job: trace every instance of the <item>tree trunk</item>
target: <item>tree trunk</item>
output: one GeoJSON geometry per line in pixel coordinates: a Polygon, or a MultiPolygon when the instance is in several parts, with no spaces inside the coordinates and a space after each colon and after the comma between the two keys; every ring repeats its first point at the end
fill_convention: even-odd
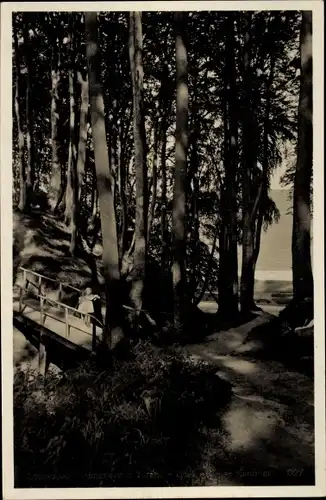
{"type": "Polygon", "coordinates": [[[244,68],[244,105],[243,128],[243,139],[244,157],[242,177],[242,196],[243,218],[242,266],[241,275],[241,285],[240,296],[241,312],[247,314],[254,306],[254,280],[252,271],[253,267],[254,247],[254,230],[252,222],[251,175],[255,165],[255,152],[252,142],[253,120],[252,114],[251,91],[250,47],[251,41],[251,14],[249,11],[246,15],[247,23],[245,37],[243,62],[244,68]]]}
{"type": "Polygon", "coordinates": [[[312,176],[313,146],[312,117],[312,14],[309,10],[302,12],[302,20],[300,42],[301,64],[300,94],[299,101],[298,128],[298,152],[294,184],[293,213],[292,256],[293,282],[293,293],[294,299],[300,300],[306,297],[313,297],[313,278],[311,262],[311,252],[310,247],[311,243],[310,228],[311,221],[310,206],[310,188],[312,176]]]}
{"type": "Polygon", "coordinates": [[[76,85],[75,56],[74,23],[74,15],[70,12],[69,27],[69,67],[68,71],[69,85],[70,119],[69,142],[67,181],[65,204],[65,220],[66,224],[70,224],[71,239],[70,248],[70,252],[73,254],[75,250],[77,233],[77,223],[76,219],[77,213],[77,198],[78,194],[77,177],[77,164],[76,131],[76,103],[75,99],[76,85]]]}
{"type": "Polygon", "coordinates": [[[255,270],[260,250],[260,244],[264,215],[264,202],[268,195],[268,141],[270,122],[271,94],[271,88],[273,83],[275,63],[275,56],[271,55],[271,62],[269,78],[267,83],[266,92],[266,105],[264,121],[263,150],[262,175],[260,184],[257,193],[252,212],[252,220],[257,219],[255,226],[253,262],[252,273],[252,280],[254,281],[255,270]]]}
{"type": "MultiPolygon", "coordinates": [[[[22,114],[20,96],[20,58],[17,35],[17,28],[14,24],[13,29],[14,44],[15,64],[15,73],[16,77],[15,82],[15,110],[17,126],[18,142],[18,150],[19,172],[19,183],[20,187],[18,208],[21,212],[26,210],[27,196],[26,181],[26,177],[24,155],[24,146],[25,142],[24,138],[24,134],[22,126],[22,114]]],[[[13,21],[14,23],[14,16],[13,21]]]]}
{"type": "Polygon", "coordinates": [[[116,347],[124,337],[121,325],[122,317],[119,262],[117,233],[116,228],[116,219],[113,200],[113,180],[112,173],[109,168],[108,152],[106,138],[104,104],[100,77],[101,73],[100,60],[100,53],[98,39],[97,16],[96,12],[85,12],[86,44],[86,50],[89,72],[90,102],[92,131],[99,203],[103,245],[103,267],[106,296],[106,306],[105,327],[103,333],[103,345],[112,349],[116,347]]]}
{"type": "Polygon", "coordinates": [[[52,87],[51,108],[51,135],[52,157],[52,167],[49,198],[49,204],[52,212],[54,212],[58,202],[60,194],[61,180],[61,170],[62,168],[59,153],[60,144],[59,135],[59,109],[60,105],[59,96],[59,90],[61,71],[60,39],[57,43],[57,38],[56,33],[59,26],[55,26],[52,43],[53,43],[52,51],[51,72],[52,87]]]}
{"type": "MultiPolygon", "coordinates": [[[[161,188],[161,251],[161,261],[162,271],[164,275],[168,272],[168,240],[167,213],[167,182],[166,159],[167,133],[167,115],[163,116],[161,131],[162,138],[161,155],[161,177],[162,181],[161,188]]],[[[170,110],[170,102],[166,109],[170,110]]]]}
{"type": "MultiPolygon", "coordinates": [[[[147,231],[148,245],[149,243],[151,227],[154,216],[157,196],[157,171],[158,157],[159,139],[160,135],[159,126],[159,117],[160,116],[156,116],[156,120],[154,134],[154,152],[153,161],[152,182],[153,188],[152,195],[149,209],[148,222],[148,227],[147,231]]],[[[159,110],[157,114],[158,115],[159,110]]]]}
{"type": "Polygon", "coordinates": [[[119,242],[119,248],[120,258],[121,262],[127,247],[128,221],[128,211],[126,191],[128,180],[128,137],[132,116],[132,111],[131,111],[126,125],[124,130],[123,124],[121,123],[119,136],[120,138],[120,150],[119,173],[119,177],[120,181],[119,188],[121,202],[122,218],[122,224],[120,237],[119,242]]]}
{"type": "Polygon", "coordinates": [[[133,120],[134,142],[135,161],[136,195],[135,241],[134,260],[130,298],[133,305],[136,310],[133,320],[135,320],[137,312],[142,306],[143,294],[146,271],[147,237],[148,189],[147,185],[145,133],[143,102],[143,74],[142,51],[142,35],[141,12],[132,12],[130,15],[130,27],[129,50],[133,90],[133,120]]]}
{"type": "Polygon", "coordinates": [[[87,120],[89,100],[88,78],[84,80],[80,72],[79,72],[77,76],[81,89],[81,105],[80,109],[79,134],[77,168],[77,173],[75,183],[75,189],[76,193],[73,208],[74,219],[75,223],[71,237],[70,249],[70,253],[74,254],[78,237],[78,232],[87,233],[87,223],[81,220],[80,214],[81,192],[85,171],[87,136],[88,131],[87,120]],[[85,223],[86,227],[82,227],[85,223]]]}
{"type": "Polygon", "coordinates": [[[225,98],[229,106],[225,105],[225,156],[224,160],[225,164],[225,185],[222,192],[221,201],[222,224],[220,238],[219,273],[219,281],[218,288],[219,304],[218,315],[224,319],[228,319],[236,317],[238,313],[238,270],[237,247],[237,188],[238,138],[237,94],[236,89],[235,58],[234,35],[234,20],[231,16],[228,20],[228,33],[225,74],[226,83],[225,88],[226,93],[225,98]]]}
{"type": "Polygon", "coordinates": [[[174,327],[179,336],[185,334],[186,306],[186,272],[185,267],[186,233],[185,228],[186,206],[186,190],[188,135],[188,85],[187,52],[185,42],[185,31],[186,15],[181,12],[176,12],[175,17],[176,39],[176,84],[177,88],[176,101],[176,134],[175,157],[175,173],[172,214],[173,254],[173,260],[172,271],[174,294],[174,327]]]}
{"type": "Polygon", "coordinates": [[[30,210],[33,193],[35,180],[34,161],[33,125],[32,124],[32,105],[31,98],[32,100],[31,83],[31,60],[29,34],[28,22],[24,14],[23,31],[25,55],[26,69],[26,133],[27,155],[26,182],[26,194],[27,200],[25,204],[26,210],[30,210]]]}
{"type": "Polygon", "coordinates": [[[217,239],[218,235],[218,231],[216,230],[214,238],[207,268],[202,289],[198,297],[196,298],[195,303],[196,306],[201,302],[204,296],[208,286],[210,274],[211,274],[212,265],[214,260],[214,255],[216,247],[217,239]]]}

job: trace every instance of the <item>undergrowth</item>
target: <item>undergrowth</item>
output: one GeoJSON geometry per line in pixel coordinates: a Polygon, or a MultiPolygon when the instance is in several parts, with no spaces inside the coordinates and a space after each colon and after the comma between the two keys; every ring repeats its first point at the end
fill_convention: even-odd
{"type": "Polygon", "coordinates": [[[219,410],[228,403],[230,396],[230,386],[216,376],[214,368],[205,362],[198,362],[143,342],[135,346],[127,359],[115,360],[108,370],[100,370],[90,362],[58,376],[50,375],[43,381],[31,373],[19,372],[15,375],[14,389],[15,447],[15,487],[85,487],[116,486],[159,486],[202,485],[205,481],[202,466],[202,454],[207,442],[207,431],[210,427],[219,428],[219,410]]]}

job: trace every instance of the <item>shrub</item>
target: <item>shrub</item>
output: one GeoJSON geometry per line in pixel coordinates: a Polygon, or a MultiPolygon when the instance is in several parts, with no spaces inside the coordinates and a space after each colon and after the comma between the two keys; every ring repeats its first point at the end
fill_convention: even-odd
{"type": "Polygon", "coordinates": [[[203,443],[203,430],[212,424],[214,428],[218,427],[218,411],[230,398],[230,389],[228,384],[216,377],[214,368],[205,362],[197,362],[171,351],[166,351],[143,342],[133,347],[128,359],[114,360],[110,368],[101,371],[90,362],[80,366],[78,370],[68,371],[59,377],[50,375],[43,384],[37,376],[32,379],[30,373],[16,373],[14,386],[15,417],[15,487],[71,487],[192,485],[196,481],[203,443]]]}

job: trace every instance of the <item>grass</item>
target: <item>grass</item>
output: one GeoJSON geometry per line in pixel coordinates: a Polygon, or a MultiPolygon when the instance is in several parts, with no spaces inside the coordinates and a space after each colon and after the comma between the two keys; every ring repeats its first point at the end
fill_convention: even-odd
{"type": "Polygon", "coordinates": [[[15,487],[80,487],[121,486],[166,486],[191,485],[200,483],[203,472],[201,466],[205,435],[210,427],[219,428],[219,412],[230,399],[230,385],[216,376],[213,367],[207,362],[194,362],[180,354],[173,354],[145,343],[139,343],[131,352],[128,359],[115,360],[110,368],[102,371],[88,363],[60,376],[49,376],[43,385],[41,379],[29,372],[17,372],[15,376],[14,394],[15,444],[15,487]]]}

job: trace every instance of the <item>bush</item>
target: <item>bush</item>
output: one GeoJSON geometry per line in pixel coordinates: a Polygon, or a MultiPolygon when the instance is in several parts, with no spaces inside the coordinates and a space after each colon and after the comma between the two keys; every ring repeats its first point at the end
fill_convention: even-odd
{"type": "Polygon", "coordinates": [[[159,349],[147,343],[140,343],[132,349],[129,359],[114,360],[110,369],[99,371],[97,367],[89,363],[80,366],[78,370],[67,372],[60,376],[49,376],[43,386],[38,377],[32,378],[30,373],[17,373],[14,381],[15,423],[15,487],[74,487],[191,485],[196,483],[204,436],[203,431],[211,425],[218,427],[218,411],[230,399],[230,386],[216,376],[214,368],[205,362],[195,362],[181,355],[159,349]]]}

